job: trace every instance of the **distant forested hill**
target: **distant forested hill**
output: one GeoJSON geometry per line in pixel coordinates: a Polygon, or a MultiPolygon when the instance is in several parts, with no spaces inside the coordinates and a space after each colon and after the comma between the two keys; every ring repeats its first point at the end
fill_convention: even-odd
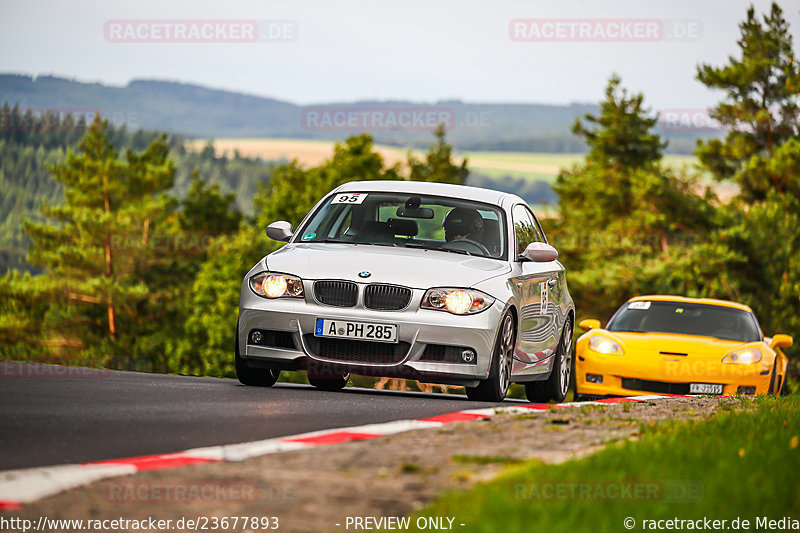
{"type": "MultiPolygon", "coordinates": [[[[348,103],[334,103],[305,107],[274,99],[167,81],[135,80],[123,87],[81,82],[53,76],[34,77],[16,74],[0,74],[0,102],[8,101],[23,108],[97,111],[117,125],[126,124],[131,131],[140,128],[184,134],[189,137],[215,138],[230,137],[258,137],[342,139],[351,134],[370,132],[378,143],[422,147],[427,146],[435,124],[392,129],[388,126],[366,127],[359,120],[349,129],[314,120],[309,113],[315,113],[329,119],[337,112],[351,118],[360,111],[385,110],[392,112],[400,110],[432,111],[448,118],[455,126],[448,130],[448,139],[457,149],[547,152],[583,152],[583,142],[571,135],[569,128],[577,116],[599,111],[595,104],[546,105],[530,104],[487,104],[447,101],[425,104],[403,101],[367,101],[348,103]]],[[[682,138],[667,131],[666,137],[672,140],[672,151],[687,153],[694,147],[694,136],[682,138]]]]}
{"type": "MultiPolygon", "coordinates": [[[[28,241],[22,230],[23,219],[39,217],[39,208],[44,201],[54,204],[61,203],[63,196],[62,186],[50,175],[49,167],[64,160],[68,150],[76,150],[78,142],[85,134],[85,124],[53,115],[42,118],[23,115],[4,105],[0,111],[0,273],[12,267],[25,267],[24,259],[28,241]]],[[[186,151],[182,136],[174,135],[169,138],[170,157],[176,164],[175,184],[172,190],[176,197],[183,198],[189,187],[192,173],[196,171],[205,182],[219,184],[222,192],[235,192],[237,207],[245,213],[252,212],[252,199],[260,183],[265,183],[271,178],[272,170],[268,163],[261,160],[241,157],[237,153],[232,157],[216,157],[212,146],[198,152],[186,151]]],[[[157,132],[141,130],[134,132],[112,126],[108,131],[110,140],[121,154],[127,149],[141,151],[158,136],[157,132]]]]}

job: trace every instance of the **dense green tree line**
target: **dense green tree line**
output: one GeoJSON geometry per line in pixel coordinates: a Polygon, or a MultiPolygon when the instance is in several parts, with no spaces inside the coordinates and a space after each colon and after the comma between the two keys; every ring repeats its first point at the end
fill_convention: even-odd
{"type": "Polygon", "coordinates": [[[769,13],[760,19],[751,7],[740,27],[739,56],[720,67],[699,65],[697,79],[711,89],[724,89],[726,97],[710,114],[728,127],[727,137],[698,143],[697,153],[704,169],[717,180],[735,183],[741,193],[724,204],[696,178],[671,172],[660,163],[664,142],[652,132],[656,121],[643,106],[643,95],[628,95],[617,76],[611,77],[599,116],[588,115],[575,123],[573,131],[584,138],[590,149],[584,163],[561,173],[554,188],[559,197],[561,219],[552,226],[553,239],[570,271],[570,286],[580,315],[608,319],[617,306],[633,295],[659,293],[730,299],[750,305],[758,316],[765,334],[788,333],[800,340],[800,124],[797,105],[800,94],[800,70],[792,48],[792,37],[779,7],[774,3],[769,13]]]}
{"type": "MultiPolygon", "coordinates": [[[[33,267],[24,260],[29,241],[22,229],[23,218],[38,218],[41,202],[60,203],[63,197],[63,185],[53,178],[51,167],[66,160],[69,149],[74,149],[88,129],[82,118],[74,119],[72,115],[50,114],[35,116],[29,111],[23,112],[6,104],[0,110],[0,223],[0,273],[12,268],[29,269],[33,267]]],[[[259,185],[269,180],[272,168],[267,162],[242,157],[237,153],[230,157],[216,157],[212,144],[198,152],[186,151],[182,136],[170,136],[166,142],[176,169],[171,193],[179,199],[187,195],[195,173],[204,181],[219,185],[221,191],[234,193],[238,210],[249,214],[253,212],[252,199],[259,185]]],[[[105,125],[105,133],[110,143],[121,150],[142,151],[160,134],[141,130],[129,133],[125,127],[117,128],[105,125]]]]}

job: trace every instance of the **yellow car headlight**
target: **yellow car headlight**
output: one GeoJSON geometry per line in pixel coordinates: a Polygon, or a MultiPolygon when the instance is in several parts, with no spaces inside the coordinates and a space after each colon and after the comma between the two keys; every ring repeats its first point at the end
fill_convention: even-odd
{"type": "Polygon", "coordinates": [[[760,361],[762,357],[761,351],[757,348],[752,347],[737,350],[729,353],[722,359],[722,363],[743,364],[747,364],[756,363],[760,361]]]}
{"type": "Polygon", "coordinates": [[[283,274],[278,274],[263,272],[250,278],[249,283],[251,289],[256,295],[267,298],[274,298],[289,297],[302,298],[304,294],[302,281],[299,277],[283,274]]]}
{"type": "Polygon", "coordinates": [[[623,355],[624,351],[621,345],[612,339],[599,335],[595,335],[590,338],[589,343],[589,349],[596,352],[604,354],[623,355]]]}

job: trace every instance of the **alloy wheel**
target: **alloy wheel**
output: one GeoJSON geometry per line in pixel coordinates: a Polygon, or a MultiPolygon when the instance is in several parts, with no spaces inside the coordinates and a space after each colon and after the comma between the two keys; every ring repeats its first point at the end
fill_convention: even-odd
{"type": "Polygon", "coordinates": [[[560,360],[560,373],[561,383],[560,383],[562,395],[566,395],[569,386],[572,360],[572,339],[571,328],[565,327],[563,335],[562,348],[560,360]]]}
{"type": "Polygon", "coordinates": [[[508,314],[504,320],[502,328],[498,365],[500,391],[504,397],[510,385],[510,378],[513,362],[514,338],[514,331],[512,317],[508,314]]]}

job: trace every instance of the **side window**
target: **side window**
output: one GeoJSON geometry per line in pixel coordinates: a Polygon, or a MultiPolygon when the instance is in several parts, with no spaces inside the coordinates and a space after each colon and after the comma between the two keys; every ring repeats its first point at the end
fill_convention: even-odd
{"type": "Polygon", "coordinates": [[[546,242],[537,223],[530,212],[525,206],[518,204],[512,209],[512,215],[517,244],[517,255],[521,254],[531,242],[546,242]]]}

